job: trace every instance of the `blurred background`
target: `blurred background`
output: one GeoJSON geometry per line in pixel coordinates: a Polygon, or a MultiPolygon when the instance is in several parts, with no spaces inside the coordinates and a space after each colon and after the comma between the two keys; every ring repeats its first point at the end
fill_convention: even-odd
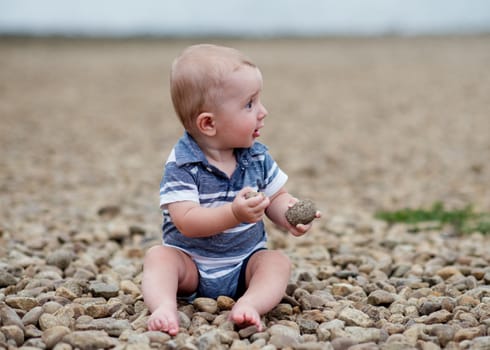
{"type": "Polygon", "coordinates": [[[351,0],[338,1],[330,0],[237,1],[215,0],[202,1],[196,0],[166,1],[150,0],[130,1],[104,0],[69,1],[63,0],[0,0],[0,34],[54,35],[123,36],[143,35],[162,36],[253,36],[266,37],[289,36],[358,35],[398,34],[403,35],[473,33],[489,32],[490,28],[490,2],[486,0],[416,0],[412,1],[392,0],[369,0],[365,1],[351,0]]]}

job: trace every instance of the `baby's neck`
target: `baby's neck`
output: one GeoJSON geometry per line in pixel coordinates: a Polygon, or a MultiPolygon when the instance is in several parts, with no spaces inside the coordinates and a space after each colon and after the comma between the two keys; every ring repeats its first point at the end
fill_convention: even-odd
{"type": "Polygon", "coordinates": [[[236,159],[235,154],[233,149],[229,150],[221,150],[211,149],[213,150],[207,149],[209,150],[203,150],[205,155],[208,162],[216,167],[225,173],[229,177],[231,177],[236,167],[237,162],[236,159]]]}

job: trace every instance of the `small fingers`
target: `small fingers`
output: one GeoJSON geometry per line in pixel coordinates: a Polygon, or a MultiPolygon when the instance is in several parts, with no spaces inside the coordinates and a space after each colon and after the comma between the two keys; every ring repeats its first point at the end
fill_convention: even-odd
{"type": "Polygon", "coordinates": [[[299,201],[296,197],[292,197],[288,203],[288,208],[290,208],[299,201]]]}
{"type": "Polygon", "coordinates": [[[313,225],[309,224],[299,224],[295,227],[299,232],[304,233],[306,233],[311,227],[313,225]]]}

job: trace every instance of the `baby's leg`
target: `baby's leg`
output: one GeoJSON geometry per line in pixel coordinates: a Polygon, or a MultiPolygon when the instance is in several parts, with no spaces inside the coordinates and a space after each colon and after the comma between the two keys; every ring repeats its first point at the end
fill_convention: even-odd
{"type": "Polygon", "coordinates": [[[290,276],[291,264],[288,257],[279,251],[261,250],[252,255],[248,263],[246,271],[246,281],[247,289],[243,296],[236,303],[230,313],[230,319],[236,324],[241,326],[254,325],[261,331],[262,327],[260,317],[264,314],[273,309],[281,300],[284,295],[290,276]]]}
{"type": "Polygon", "coordinates": [[[161,246],[156,246],[149,249],[145,256],[144,265],[144,271],[142,283],[142,289],[144,300],[150,311],[152,313],[148,321],[148,329],[166,332],[171,335],[177,335],[179,328],[177,306],[177,292],[191,294],[197,289],[198,279],[198,273],[195,265],[191,258],[186,254],[179,250],[171,247],[161,246]]]}

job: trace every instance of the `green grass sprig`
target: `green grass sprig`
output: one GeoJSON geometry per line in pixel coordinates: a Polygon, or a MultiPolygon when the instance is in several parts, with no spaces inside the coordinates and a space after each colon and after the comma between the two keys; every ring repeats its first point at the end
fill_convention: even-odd
{"type": "Polygon", "coordinates": [[[429,228],[433,229],[439,229],[444,225],[451,225],[459,232],[463,233],[480,232],[484,234],[490,233],[490,214],[486,213],[476,213],[471,205],[468,205],[462,209],[446,210],[441,202],[435,202],[430,209],[413,209],[407,208],[394,211],[378,211],[375,215],[375,217],[391,224],[396,223],[405,223],[414,226],[411,231],[419,231],[418,223],[433,222],[438,224],[429,228]]]}

